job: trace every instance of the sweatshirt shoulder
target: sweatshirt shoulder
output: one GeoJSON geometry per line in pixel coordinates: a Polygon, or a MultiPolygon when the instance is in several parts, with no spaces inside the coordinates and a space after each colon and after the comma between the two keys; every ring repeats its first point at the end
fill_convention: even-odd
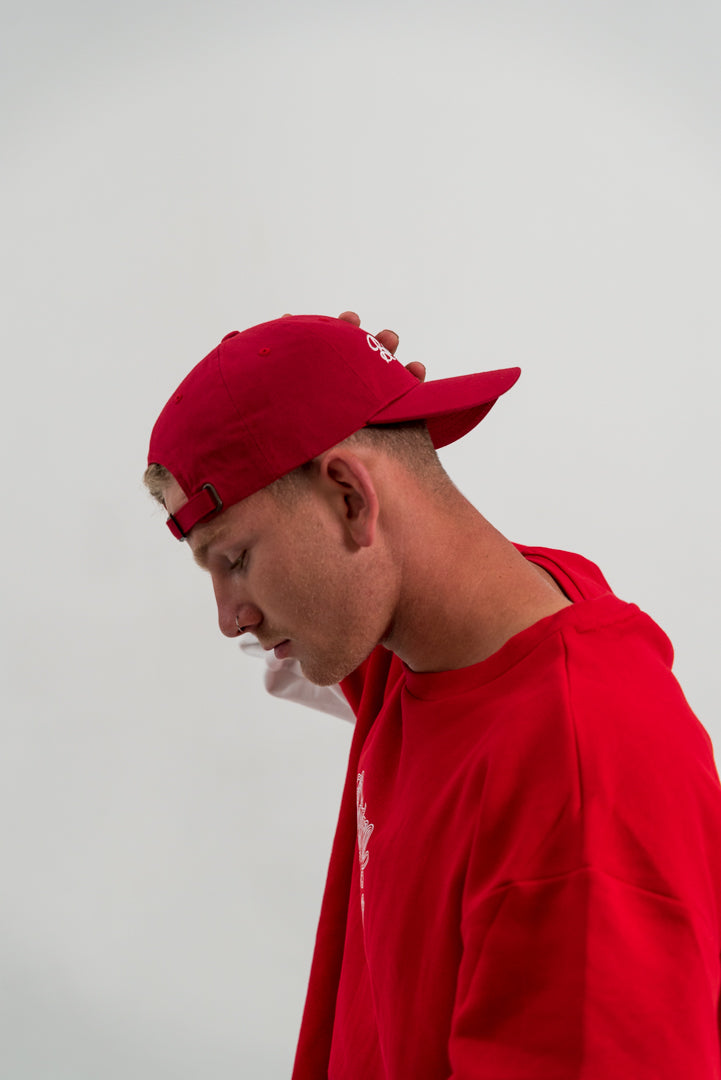
{"type": "Polygon", "coordinates": [[[540,566],[552,575],[571,600],[591,599],[613,592],[601,570],[594,562],[579,554],[560,549],[554,549],[541,546],[515,545],[520,552],[530,561],[540,566]]]}

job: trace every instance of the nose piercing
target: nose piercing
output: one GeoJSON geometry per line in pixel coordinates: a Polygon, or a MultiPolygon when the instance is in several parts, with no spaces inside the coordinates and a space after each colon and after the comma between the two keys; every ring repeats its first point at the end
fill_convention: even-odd
{"type": "Polygon", "coordinates": [[[237,630],[239,634],[243,634],[244,633],[246,628],[239,626],[237,614],[235,617],[235,623],[237,630]]]}

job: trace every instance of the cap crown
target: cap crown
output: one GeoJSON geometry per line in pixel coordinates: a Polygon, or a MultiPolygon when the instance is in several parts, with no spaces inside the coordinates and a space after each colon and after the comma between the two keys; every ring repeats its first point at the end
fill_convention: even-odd
{"type": "Polygon", "coordinates": [[[189,497],[209,482],[226,506],[239,501],[332,446],[365,425],[376,412],[417,385],[417,380],[368,333],[342,320],[319,316],[291,316],[230,334],[190,372],[167,403],[155,425],[150,442],[149,460],[165,465],[189,497]]]}

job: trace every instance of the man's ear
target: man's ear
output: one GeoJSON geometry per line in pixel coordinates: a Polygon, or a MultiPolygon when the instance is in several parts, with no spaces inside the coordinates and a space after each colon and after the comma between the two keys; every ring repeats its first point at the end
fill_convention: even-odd
{"type": "Polygon", "coordinates": [[[350,451],[334,448],[319,458],[319,469],[321,485],[334,510],[342,521],[350,539],[359,547],[368,547],[374,542],[379,511],[378,495],[371,475],[359,457],[350,451]]]}

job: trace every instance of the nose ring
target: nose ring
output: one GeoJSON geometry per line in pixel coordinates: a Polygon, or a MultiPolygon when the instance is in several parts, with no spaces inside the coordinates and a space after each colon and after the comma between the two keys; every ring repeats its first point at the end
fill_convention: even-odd
{"type": "Polygon", "coordinates": [[[235,623],[237,630],[239,634],[243,634],[244,633],[246,628],[239,626],[237,614],[235,617],[235,623]]]}

